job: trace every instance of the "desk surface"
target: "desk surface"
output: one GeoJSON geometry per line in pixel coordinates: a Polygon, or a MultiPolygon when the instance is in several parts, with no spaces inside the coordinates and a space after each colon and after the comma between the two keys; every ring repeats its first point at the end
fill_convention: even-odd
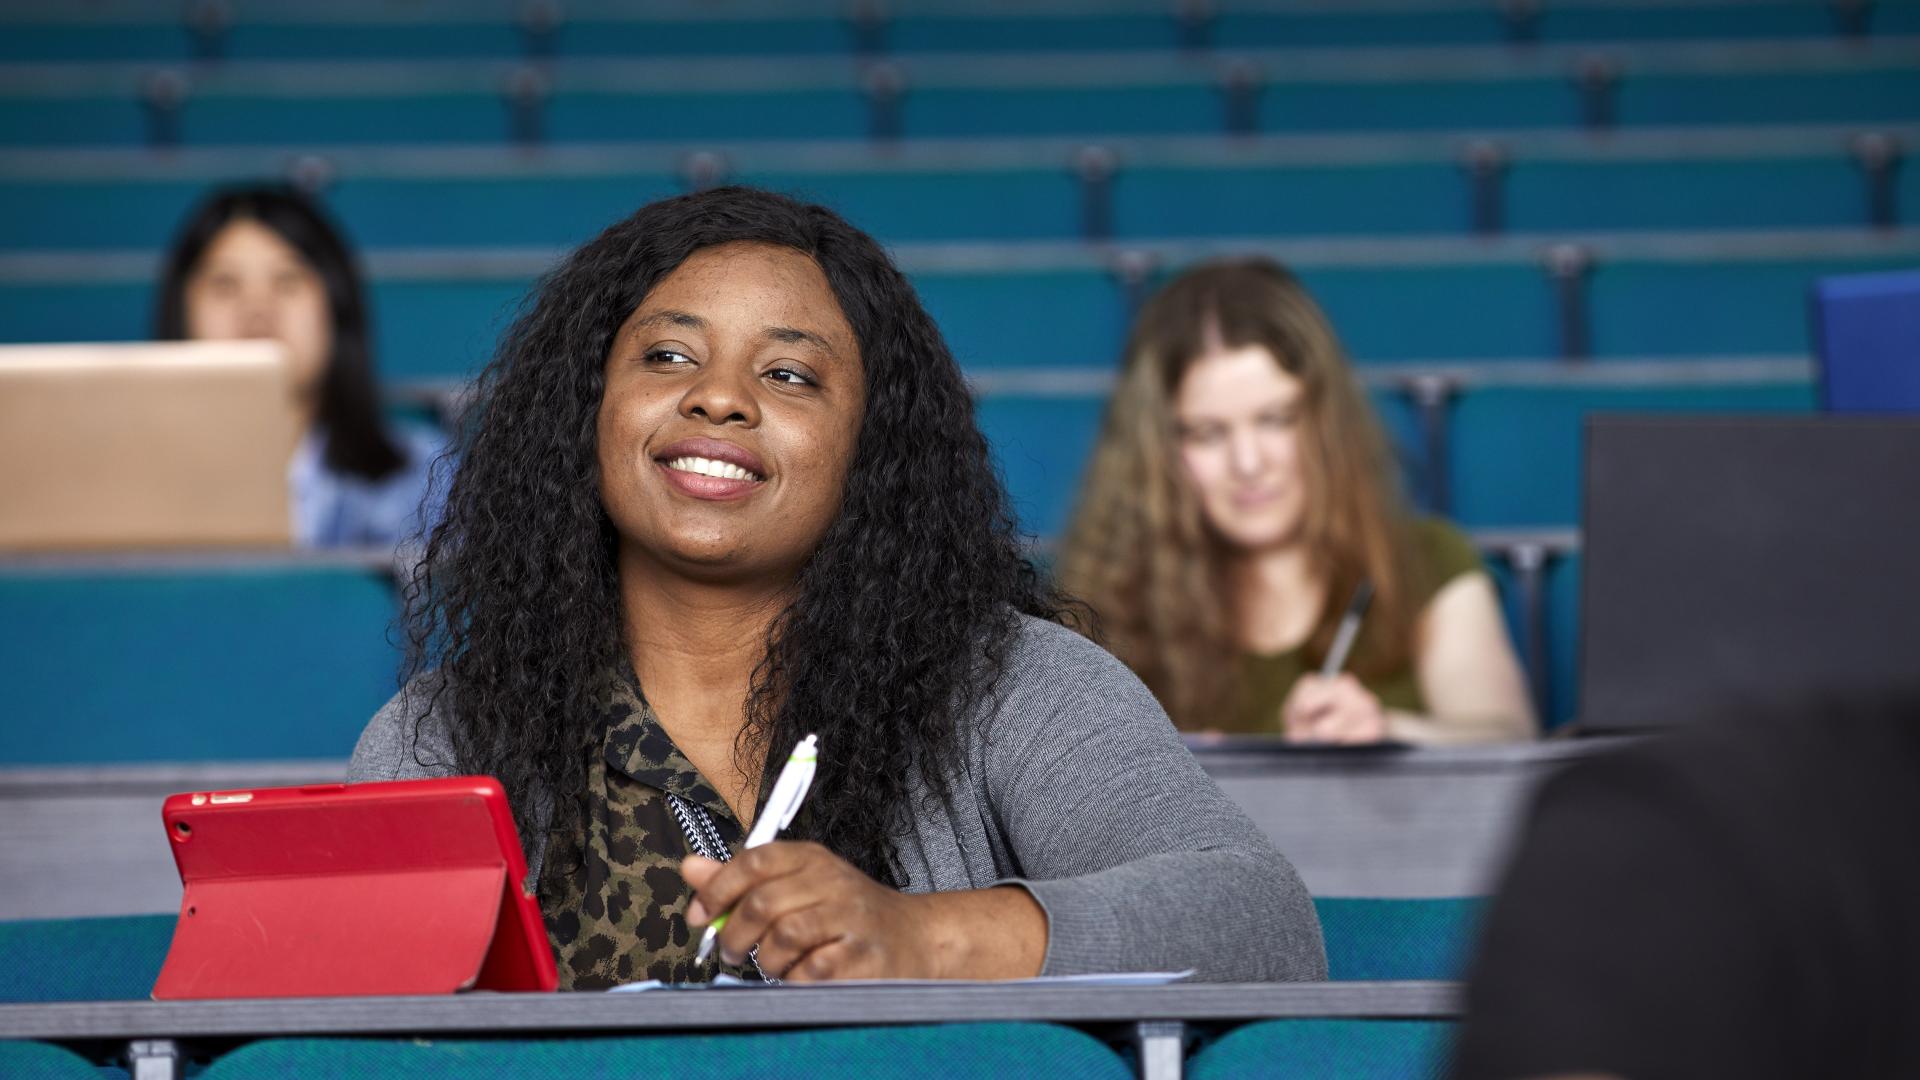
{"type": "MultiPolygon", "coordinates": [[[[1316,895],[1394,897],[1481,895],[1490,888],[1533,785],[1570,759],[1614,746],[1619,740],[1573,740],[1458,748],[1377,748],[1302,750],[1263,739],[1194,740],[1198,761],[1292,861],[1316,895]]],[[[242,762],[97,766],[0,770],[0,816],[15,827],[0,833],[0,919],[174,912],[181,890],[159,822],[160,803],[168,793],[336,781],[344,776],[345,761],[242,762]],[[87,861],[71,857],[81,847],[94,853],[87,861]]]]}
{"type": "Polygon", "coordinates": [[[1261,775],[1279,776],[1338,773],[1361,775],[1389,772],[1405,774],[1443,774],[1503,772],[1549,768],[1569,760],[1616,748],[1632,740],[1619,737],[1594,737],[1462,746],[1413,746],[1401,744],[1386,746],[1308,747],[1285,743],[1274,736],[1185,734],[1183,740],[1210,775],[1261,775]]]}
{"type": "Polygon", "coordinates": [[[311,998],[167,1002],[75,1002],[0,1006],[0,1037],[67,1041],[154,1038],[178,1039],[316,1035],[636,1032],[980,1021],[1043,1021],[1080,1024],[1161,1020],[1199,1022],[1318,1017],[1436,1019],[1459,1015],[1459,987],[1449,982],[1351,982],[1294,984],[1180,984],[1158,987],[1097,987],[960,985],[949,987],[808,987],[671,990],[616,994],[468,994],[444,997],[311,998]]]}
{"type": "MultiPolygon", "coordinates": [[[[1416,774],[1525,771],[1617,747],[1630,740],[1619,738],[1591,738],[1453,747],[1352,747],[1312,748],[1290,745],[1270,736],[1187,736],[1183,739],[1210,775],[1388,774],[1416,774]]],[[[0,768],[0,797],[161,795],[190,790],[210,790],[339,781],[345,776],[345,759],[291,761],[163,763],[0,768]]]]}

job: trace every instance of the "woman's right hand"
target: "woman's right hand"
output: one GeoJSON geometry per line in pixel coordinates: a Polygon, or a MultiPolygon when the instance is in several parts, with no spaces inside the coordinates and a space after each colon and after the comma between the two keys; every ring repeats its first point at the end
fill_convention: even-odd
{"type": "Polygon", "coordinates": [[[1309,673],[1298,680],[1282,706],[1284,736],[1288,741],[1298,743],[1361,744],[1381,742],[1388,737],[1387,715],[1378,698],[1369,691],[1351,673],[1330,677],[1309,673]]]}

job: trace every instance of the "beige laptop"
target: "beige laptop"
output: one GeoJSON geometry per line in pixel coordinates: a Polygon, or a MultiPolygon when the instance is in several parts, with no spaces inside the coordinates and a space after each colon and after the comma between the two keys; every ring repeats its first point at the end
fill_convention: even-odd
{"type": "Polygon", "coordinates": [[[298,435],[283,349],[276,341],[0,346],[0,550],[224,545],[273,546],[290,542],[287,466],[298,435]]]}

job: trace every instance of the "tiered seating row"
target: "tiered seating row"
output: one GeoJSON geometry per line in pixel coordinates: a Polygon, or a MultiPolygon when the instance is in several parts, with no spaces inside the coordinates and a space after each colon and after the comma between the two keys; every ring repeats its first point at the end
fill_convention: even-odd
{"type": "Polygon", "coordinates": [[[243,1],[171,8],[149,4],[93,4],[9,12],[0,58],[140,59],[485,56],[503,57],[882,52],[905,54],[943,50],[1204,48],[1223,41],[1248,46],[1346,46],[1379,43],[1479,44],[1772,38],[1899,33],[1920,29],[1920,9],[1908,3],[1827,4],[1809,0],[1754,0],[1740,5],[1702,0],[1651,5],[1605,0],[1556,0],[1535,4],[1504,4],[1489,0],[1446,0],[1421,4],[1362,2],[1334,5],[1239,0],[1192,6],[1164,0],[1038,4],[874,3],[850,7],[840,2],[731,5],[725,14],[709,14],[670,4],[552,3],[269,4],[243,1]]]}
{"type": "Polygon", "coordinates": [[[1920,126],[1899,124],[1864,137],[1855,126],[1629,131],[1602,141],[1582,132],[1538,132],[1480,140],[1457,134],[1125,139],[1096,146],[1080,140],[917,141],[891,150],[863,142],[552,146],[531,154],[501,145],[408,148],[356,146],[321,155],[274,147],[184,150],[158,157],[141,150],[0,150],[0,250],[157,248],[208,185],[236,178],[286,176],[319,186],[357,243],[368,248],[577,244],[645,202],[699,185],[738,182],[791,191],[844,209],[885,242],[1023,241],[1040,239],[1461,234],[1466,232],[1845,227],[1873,223],[1876,183],[1884,183],[1892,209],[1920,204],[1920,170],[1869,167],[1875,148],[1920,143],[1920,126]]]}
{"type": "MultiPolygon", "coordinates": [[[[1821,275],[1900,269],[1920,258],[1920,233],[1812,230],[1801,232],[1673,234],[1541,234],[1498,239],[1310,240],[1278,238],[1131,245],[1123,252],[1074,244],[896,246],[896,254],[967,369],[1102,366],[1118,358],[1133,297],[1158,274],[1208,255],[1262,250],[1293,265],[1326,307],[1352,353],[1364,363],[1457,362],[1555,357],[1569,352],[1569,315],[1585,326],[1580,344],[1598,360],[1655,356],[1808,355],[1807,291],[1821,275]],[[1580,255],[1570,287],[1555,280],[1554,250],[1580,255]]],[[[457,378],[477,370],[536,277],[558,258],[558,249],[374,251],[365,259],[373,281],[377,346],[382,370],[390,379],[457,378]]],[[[0,254],[0,335],[9,340],[140,339],[148,333],[156,253],[42,253],[0,254]]]]}
{"type": "MultiPolygon", "coordinates": [[[[1593,410],[1799,410],[1811,408],[1805,293],[1816,276],[1910,265],[1920,241],[1896,227],[1900,205],[1920,202],[1920,171],[1897,166],[1902,146],[1920,138],[1920,36],[1920,3],[1879,3],[1862,22],[1815,4],[1560,0],[1539,5],[1470,2],[1222,3],[1206,18],[1172,5],[918,8],[849,21],[838,4],[740,9],[723,18],[583,6],[347,3],[339,5],[194,4],[187,22],[109,1],[86,16],[5,13],[0,78],[0,336],[14,341],[145,337],[158,247],[205,184],[234,176],[289,173],[322,191],[369,253],[381,363],[388,379],[456,381],[476,370],[533,280],[567,247],[652,197],[734,178],[826,200],[892,244],[981,392],[981,413],[1027,527],[1050,538],[1064,525],[1133,305],[1163,274],[1203,255],[1258,249],[1299,268],[1360,360],[1422,500],[1475,527],[1569,526],[1579,518],[1579,420],[1593,410]],[[1551,357],[1595,360],[1588,369],[1533,366],[1551,357]]],[[[1531,554],[1499,563],[1552,716],[1569,711],[1578,560],[1531,554]]]]}
{"type": "MultiPolygon", "coordinates": [[[[10,724],[0,725],[0,764],[26,765],[209,760],[325,759],[351,748],[366,720],[392,694],[402,667],[396,605],[385,560],[229,558],[187,562],[152,557],[113,567],[94,560],[13,560],[0,568],[0,673],[8,684],[10,724]]],[[[1483,547],[1505,588],[1511,624],[1529,661],[1538,658],[1539,684],[1551,719],[1565,719],[1574,709],[1572,673],[1577,640],[1578,544],[1562,532],[1485,535],[1483,547]]],[[[1035,467],[1019,462],[1015,449],[1008,468],[1017,486],[1035,467]]]]}
{"type": "Polygon", "coordinates": [[[1644,45],[1600,58],[1586,48],[1244,51],[1230,59],[1163,54],[1018,54],[911,58],[877,70],[827,59],[575,61],[549,68],[483,61],[250,62],[157,71],[147,64],[0,64],[0,145],[224,145],[277,142],[296,132],[303,145],[642,140],[820,139],[1472,130],[1788,123],[1885,124],[1920,120],[1920,38],[1888,37],[1865,42],[1810,41],[1644,45]]]}

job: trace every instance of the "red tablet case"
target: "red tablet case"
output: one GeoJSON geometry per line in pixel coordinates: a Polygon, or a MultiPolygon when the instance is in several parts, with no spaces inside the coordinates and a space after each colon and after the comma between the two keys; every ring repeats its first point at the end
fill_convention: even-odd
{"type": "Polygon", "coordinates": [[[552,991],[557,984],[554,962],[536,900],[524,890],[525,864],[504,793],[492,777],[459,778],[178,794],[167,799],[162,814],[185,891],[172,945],[151,995],[156,999],[179,999],[448,993],[466,989],[552,991]]]}

